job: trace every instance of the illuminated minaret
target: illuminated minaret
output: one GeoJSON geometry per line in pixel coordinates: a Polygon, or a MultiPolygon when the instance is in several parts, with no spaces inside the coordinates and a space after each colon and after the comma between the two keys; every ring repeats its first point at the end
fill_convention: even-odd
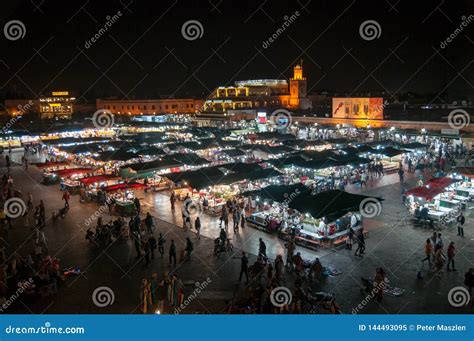
{"type": "Polygon", "coordinates": [[[299,108],[301,105],[301,99],[306,98],[307,93],[307,89],[306,78],[303,77],[303,69],[302,62],[294,67],[294,74],[292,78],[290,78],[290,106],[292,107],[299,108]]]}

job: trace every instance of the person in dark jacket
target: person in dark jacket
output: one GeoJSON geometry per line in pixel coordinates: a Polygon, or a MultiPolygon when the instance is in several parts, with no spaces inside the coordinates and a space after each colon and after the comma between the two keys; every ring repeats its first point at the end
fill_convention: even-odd
{"type": "Polygon", "coordinates": [[[241,263],[241,269],[239,278],[239,282],[241,281],[243,273],[246,277],[246,284],[248,284],[249,280],[248,269],[248,265],[249,261],[247,257],[245,252],[242,252],[241,263]]]}
{"type": "Polygon", "coordinates": [[[261,256],[265,258],[267,257],[266,252],[266,245],[261,237],[260,239],[259,237],[259,253],[258,251],[259,256],[261,256]]]}
{"type": "Polygon", "coordinates": [[[150,235],[150,236],[148,240],[149,248],[150,246],[151,259],[152,259],[156,258],[154,256],[155,249],[157,248],[157,242],[153,235],[150,235]]]}
{"type": "Polygon", "coordinates": [[[158,240],[158,250],[161,256],[165,255],[164,254],[164,245],[166,241],[162,233],[160,233],[158,240]]]}
{"type": "Polygon", "coordinates": [[[186,259],[189,260],[191,256],[193,249],[193,245],[189,237],[187,237],[186,240],[186,249],[185,247],[186,255],[186,259]]]}
{"type": "Polygon", "coordinates": [[[196,216],[194,227],[195,225],[197,239],[200,239],[200,234],[201,224],[199,216],[197,218],[196,216]]]}
{"type": "Polygon", "coordinates": [[[147,212],[145,220],[146,230],[147,228],[147,233],[151,234],[152,232],[153,234],[153,216],[149,213],[151,212],[147,212]]]}
{"type": "Polygon", "coordinates": [[[174,266],[176,266],[176,246],[173,239],[171,242],[169,250],[169,265],[171,266],[173,262],[174,266]]]}
{"type": "Polygon", "coordinates": [[[458,233],[456,234],[459,236],[464,237],[464,230],[463,226],[465,222],[465,218],[462,212],[461,212],[457,218],[458,233]]]}
{"type": "Polygon", "coordinates": [[[358,246],[355,252],[355,255],[358,256],[362,257],[363,253],[364,255],[365,247],[365,239],[364,234],[362,228],[358,230],[357,237],[356,236],[357,240],[358,246]]]}

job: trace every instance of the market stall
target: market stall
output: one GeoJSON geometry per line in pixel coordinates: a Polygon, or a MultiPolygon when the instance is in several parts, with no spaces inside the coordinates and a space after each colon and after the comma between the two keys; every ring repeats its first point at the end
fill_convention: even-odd
{"type": "Polygon", "coordinates": [[[110,211],[112,214],[116,214],[120,216],[131,216],[136,214],[136,209],[134,203],[135,195],[135,191],[147,188],[143,184],[135,183],[118,183],[120,184],[110,185],[105,187],[100,190],[106,193],[106,199],[108,199],[110,211]]]}
{"type": "Polygon", "coordinates": [[[423,185],[408,190],[404,195],[404,199],[409,211],[413,216],[413,220],[415,224],[421,224],[424,226],[432,226],[436,225],[440,227],[448,226],[453,223],[462,208],[462,201],[456,198],[457,192],[456,187],[459,180],[447,177],[441,178],[434,178],[430,180],[423,185]]]}
{"type": "Polygon", "coordinates": [[[74,187],[80,185],[76,182],[77,178],[82,177],[84,174],[93,173],[93,168],[76,167],[78,168],[69,168],[51,171],[47,171],[43,172],[43,184],[52,184],[60,182],[66,186],[66,179],[68,184],[74,187]]]}
{"type": "MultiPolygon", "coordinates": [[[[288,207],[299,213],[299,218],[297,215],[295,223],[282,230],[279,234],[280,238],[287,240],[294,236],[296,243],[303,246],[311,248],[328,247],[338,246],[345,242],[349,228],[350,226],[356,233],[358,229],[363,229],[363,218],[359,211],[366,208],[361,206],[368,203],[379,207],[373,207],[380,210],[383,199],[350,193],[338,190],[331,190],[311,195],[298,196],[289,202],[288,207]],[[356,225],[352,224],[352,215],[354,215],[356,220],[356,225]]],[[[368,231],[363,231],[366,235],[368,231]]]]}

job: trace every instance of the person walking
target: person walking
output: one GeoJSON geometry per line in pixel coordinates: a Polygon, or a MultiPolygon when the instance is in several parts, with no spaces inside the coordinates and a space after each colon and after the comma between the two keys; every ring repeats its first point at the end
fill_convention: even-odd
{"type": "Polygon", "coordinates": [[[171,242],[169,250],[169,265],[171,266],[173,262],[174,266],[176,266],[176,246],[173,239],[171,242]]]}
{"type": "Polygon", "coordinates": [[[134,232],[133,234],[134,244],[136,250],[137,256],[137,258],[140,258],[141,256],[140,240],[140,236],[138,232],[134,232]]]}
{"type": "Polygon", "coordinates": [[[264,258],[267,258],[266,251],[266,245],[261,237],[260,239],[259,237],[259,248],[258,255],[264,258]]]}
{"type": "Polygon", "coordinates": [[[152,234],[153,232],[153,227],[154,225],[153,220],[153,216],[149,213],[151,212],[147,212],[145,220],[145,224],[147,231],[148,234],[152,234]]]}
{"type": "Polygon", "coordinates": [[[249,261],[247,257],[245,252],[243,250],[241,260],[241,268],[239,278],[239,282],[241,281],[243,273],[246,277],[246,284],[248,284],[249,280],[248,269],[248,265],[249,261]]]}
{"type": "Polygon", "coordinates": [[[224,205],[222,209],[221,216],[221,222],[220,227],[223,222],[225,228],[227,232],[228,226],[228,211],[226,206],[224,205]]]}
{"type": "Polygon", "coordinates": [[[280,280],[284,277],[283,276],[284,263],[282,255],[278,255],[275,260],[275,276],[277,280],[278,281],[282,281],[280,280]]]}
{"type": "Polygon", "coordinates": [[[233,228],[234,232],[237,232],[239,226],[240,220],[240,210],[236,207],[238,206],[234,206],[233,211],[233,228]]]}
{"type": "Polygon", "coordinates": [[[403,183],[404,181],[404,172],[402,168],[399,168],[398,172],[399,178],[400,183],[403,183]]]}
{"type": "Polygon", "coordinates": [[[162,233],[159,234],[158,243],[158,250],[161,256],[165,255],[164,254],[164,245],[166,241],[162,233]]]}
{"type": "Polygon", "coordinates": [[[285,246],[287,250],[287,256],[286,265],[288,266],[292,264],[294,255],[295,248],[296,248],[294,239],[292,237],[285,246]]]}
{"type": "MultiPolygon", "coordinates": [[[[350,226],[348,227],[346,243],[346,248],[351,251],[352,250],[354,235],[355,233],[352,227],[350,226]]],[[[353,217],[355,216],[354,214],[353,217]]]]}
{"type": "Polygon", "coordinates": [[[441,276],[444,263],[444,259],[445,259],[441,249],[437,249],[435,252],[434,259],[434,265],[432,270],[438,277],[441,276]]]}
{"type": "Polygon", "coordinates": [[[365,239],[364,234],[362,228],[358,230],[357,237],[356,236],[357,240],[358,246],[355,252],[355,255],[361,257],[365,252],[365,239]]]}
{"type": "Polygon", "coordinates": [[[201,224],[199,216],[197,216],[195,220],[195,224],[194,225],[196,230],[196,234],[198,241],[200,238],[200,236],[201,224]]]}
{"type": "Polygon", "coordinates": [[[454,260],[456,253],[454,242],[451,242],[448,247],[447,252],[447,259],[448,257],[447,266],[447,271],[457,271],[455,268],[455,264],[454,260]],[[450,265],[452,264],[452,269],[450,269],[450,265]]]}
{"type": "Polygon", "coordinates": [[[141,210],[141,206],[140,201],[137,196],[136,198],[135,196],[134,203],[134,204],[137,214],[140,214],[141,210]]]}
{"type": "Polygon", "coordinates": [[[31,193],[29,192],[27,193],[28,199],[27,205],[28,211],[31,211],[33,208],[33,197],[31,193]]]}
{"type": "Polygon", "coordinates": [[[150,246],[147,240],[144,240],[142,245],[144,257],[145,258],[145,262],[146,266],[148,266],[150,262],[150,246]]]}
{"type": "Polygon", "coordinates": [[[456,220],[457,220],[457,227],[458,231],[457,235],[463,237],[464,237],[464,229],[463,225],[465,224],[465,218],[462,212],[460,212],[460,213],[456,220]]]}
{"type": "Polygon", "coordinates": [[[155,257],[155,251],[157,247],[157,242],[154,236],[151,234],[148,240],[149,248],[150,246],[151,259],[154,259],[155,257]]]}
{"type": "Polygon", "coordinates": [[[69,209],[70,206],[69,205],[70,195],[68,191],[67,190],[63,192],[62,200],[66,201],[65,202],[65,207],[69,209]]]}
{"type": "Polygon", "coordinates": [[[433,249],[433,246],[431,242],[431,239],[428,238],[426,241],[424,248],[424,252],[426,257],[422,260],[422,263],[424,263],[424,261],[428,260],[430,266],[431,264],[431,257],[433,249]]]}
{"type": "Polygon", "coordinates": [[[442,250],[444,245],[441,233],[438,233],[436,240],[435,247],[434,245],[434,250],[435,254],[440,248],[442,252],[442,250]]]}
{"type": "Polygon", "coordinates": [[[174,191],[173,191],[170,196],[170,200],[171,210],[174,211],[175,211],[175,209],[176,195],[174,191]]]}
{"type": "Polygon", "coordinates": [[[193,249],[193,244],[189,237],[187,237],[186,240],[186,249],[185,247],[186,255],[186,260],[189,260],[191,256],[193,249]]]}

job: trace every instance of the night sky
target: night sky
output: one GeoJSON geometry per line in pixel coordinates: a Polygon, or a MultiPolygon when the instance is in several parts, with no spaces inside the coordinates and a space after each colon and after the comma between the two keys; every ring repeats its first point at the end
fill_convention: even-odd
{"type": "Polygon", "coordinates": [[[232,84],[236,80],[262,78],[290,78],[292,66],[302,58],[309,92],[327,91],[350,94],[387,91],[393,96],[410,91],[438,96],[473,96],[473,73],[474,19],[443,49],[439,46],[463,21],[462,17],[474,14],[474,1],[465,0],[455,1],[383,1],[324,0],[266,1],[244,0],[238,1],[206,0],[155,1],[133,0],[111,1],[76,1],[30,0],[24,1],[2,1],[1,22],[3,27],[9,20],[20,20],[27,29],[24,38],[12,41],[1,35],[0,77],[2,97],[17,95],[33,98],[56,89],[73,91],[81,101],[94,101],[96,97],[115,96],[122,98],[155,98],[161,96],[188,97],[204,97],[218,85],[232,84]],[[180,31],[187,20],[198,20],[204,30],[201,38],[190,41],[185,39],[180,31]],[[365,20],[375,20],[381,27],[380,37],[372,40],[363,40],[358,29],[365,20]],[[107,22],[106,18],[119,12],[123,14],[89,49],[84,46],[107,22]],[[296,10],[300,14],[271,45],[264,49],[262,45],[296,10]]]}

